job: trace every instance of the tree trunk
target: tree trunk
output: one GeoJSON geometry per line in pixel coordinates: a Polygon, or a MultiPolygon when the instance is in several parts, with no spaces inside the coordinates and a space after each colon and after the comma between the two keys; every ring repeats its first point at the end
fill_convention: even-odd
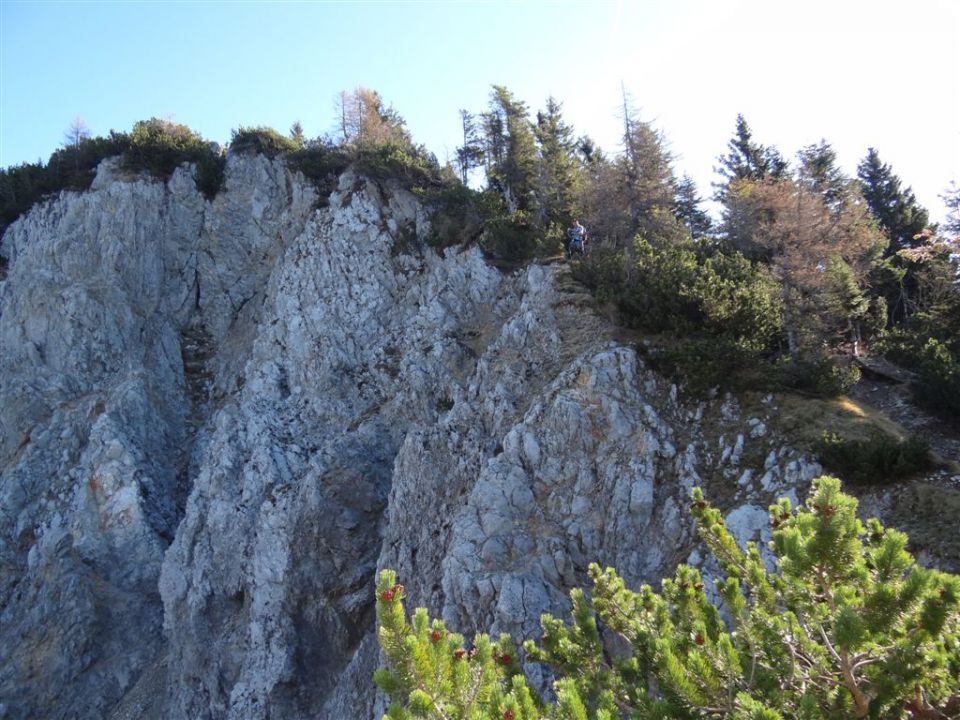
{"type": "Polygon", "coordinates": [[[799,362],[799,353],[797,339],[795,311],[791,295],[791,286],[789,282],[785,280],[783,282],[783,292],[782,296],[784,304],[784,325],[787,335],[788,349],[792,364],[797,365],[799,362]]]}

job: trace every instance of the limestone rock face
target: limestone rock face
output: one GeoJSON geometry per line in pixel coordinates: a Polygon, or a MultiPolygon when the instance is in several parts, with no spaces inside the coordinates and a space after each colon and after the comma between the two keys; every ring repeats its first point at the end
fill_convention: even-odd
{"type": "Polygon", "coordinates": [[[695,484],[732,512],[731,526],[743,541],[763,536],[766,505],[781,493],[802,492],[819,469],[768,431],[769,417],[745,419],[733,397],[691,405],[614,336],[563,266],[533,265],[506,275],[488,265],[477,249],[437,252],[423,245],[431,219],[414,195],[392,182],[374,182],[347,171],[327,204],[279,159],[230,155],[224,190],[210,203],[197,193],[188,166],[166,183],[119,177],[108,161],[90,191],[49,200],[10,227],[0,246],[9,266],[0,297],[0,718],[379,718],[371,676],[379,658],[373,623],[373,579],[378,566],[397,569],[411,598],[469,635],[482,628],[535,636],[541,612],[565,613],[570,587],[583,584],[589,561],[614,565],[632,582],[655,581],[697,552],[686,500],[695,484]]]}
{"type": "Polygon", "coordinates": [[[228,162],[228,190],[210,205],[197,193],[189,167],[178,169],[166,185],[147,180],[116,181],[114,163],[106,162],[89,193],[66,193],[37,207],[7,230],[0,251],[8,260],[8,276],[0,287],[0,616],[0,717],[104,717],[162,647],[162,610],[158,582],[163,557],[178,528],[191,482],[190,455],[197,434],[194,422],[211,400],[208,378],[217,368],[195,367],[198,351],[187,342],[193,332],[225,343],[245,299],[264,286],[273,266],[268,254],[280,252],[288,238],[301,232],[314,204],[312,189],[291,177],[281,162],[237,157],[228,162]]]}

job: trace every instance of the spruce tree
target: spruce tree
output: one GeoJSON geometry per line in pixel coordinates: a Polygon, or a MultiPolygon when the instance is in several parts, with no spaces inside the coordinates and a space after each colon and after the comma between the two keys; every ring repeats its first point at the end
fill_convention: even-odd
{"type": "Polygon", "coordinates": [[[886,254],[891,255],[902,249],[913,247],[917,244],[928,222],[928,212],[918,204],[911,188],[902,189],[900,179],[888,164],[882,163],[875,148],[869,148],[867,156],[859,164],[857,173],[861,183],[861,190],[871,212],[891,240],[886,254]]]}
{"type": "Polygon", "coordinates": [[[482,115],[483,129],[486,142],[485,152],[487,177],[490,186],[498,192],[506,204],[508,213],[512,215],[518,212],[529,213],[534,209],[534,188],[537,169],[537,155],[534,136],[526,104],[515,98],[504,86],[493,86],[487,112],[482,115]]]}
{"type": "Polygon", "coordinates": [[[942,227],[943,232],[953,236],[955,242],[960,240],[960,186],[954,181],[940,197],[943,201],[947,209],[947,215],[944,223],[942,227]]]}
{"type": "Polygon", "coordinates": [[[537,225],[547,232],[553,228],[562,235],[564,229],[571,224],[579,176],[575,153],[577,144],[572,127],[565,123],[562,116],[562,105],[550,96],[544,111],[538,112],[534,130],[538,149],[538,172],[536,186],[538,212],[537,225]]]}
{"type": "Polygon", "coordinates": [[[706,235],[712,230],[712,222],[708,214],[701,209],[702,200],[699,195],[694,180],[685,174],[675,182],[675,188],[673,213],[688,229],[692,237],[696,239],[706,235]]]}
{"type": "Polygon", "coordinates": [[[716,201],[725,202],[729,186],[739,181],[777,181],[786,177],[788,168],[786,161],[775,147],[767,147],[754,141],[751,130],[742,114],[737,115],[734,137],[728,143],[728,152],[719,158],[720,166],[715,169],[722,177],[723,181],[717,185],[716,201]]]}
{"type": "Polygon", "coordinates": [[[473,169],[482,165],[484,160],[484,154],[483,141],[475,117],[466,110],[461,109],[460,114],[464,144],[456,149],[457,166],[462,184],[468,184],[469,174],[473,169]]]}
{"type": "Polygon", "coordinates": [[[388,666],[376,671],[375,682],[392,700],[387,719],[428,718],[448,720],[584,720],[728,718],[739,720],[846,720],[850,718],[948,718],[960,713],[960,577],[918,567],[906,549],[907,537],[872,520],[864,525],[856,516],[857,500],[841,492],[839,480],[825,476],[815,481],[806,506],[795,510],[785,498],[769,509],[774,538],[769,546],[778,559],[773,572],[756,544],[738,547],[719,512],[695,489],[691,505],[701,539],[723,571],[714,583],[725,612],[710,602],[700,571],[682,564],[658,593],[648,585],[632,591],[615,571],[591,564],[592,592],[571,591],[573,613],[569,624],[544,614],[540,643],[524,642],[525,663],[544,663],[556,676],[552,701],[540,697],[527,682],[514,641],[504,634],[496,642],[481,634],[470,644],[419,608],[408,622],[403,606],[404,590],[390,570],[381,572],[376,592],[379,635],[388,666]],[[604,636],[612,631],[622,638],[614,654],[604,636]]]}
{"type": "Polygon", "coordinates": [[[813,191],[821,195],[829,208],[835,209],[847,194],[851,182],[838,167],[836,153],[830,144],[824,139],[818,143],[809,145],[800,150],[798,154],[799,165],[798,172],[799,180],[804,183],[813,191]]]}

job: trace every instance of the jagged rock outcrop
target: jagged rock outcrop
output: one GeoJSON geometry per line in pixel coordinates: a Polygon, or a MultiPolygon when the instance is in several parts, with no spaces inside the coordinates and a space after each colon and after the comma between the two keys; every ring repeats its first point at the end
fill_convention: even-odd
{"type": "Polygon", "coordinates": [[[324,208],[311,185],[277,159],[235,155],[228,158],[225,189],[210,203],[197,193],[187,167],[166,183],[120,176],[116,164],[105,163],[91,191],[50,200],[10,227],[0,247],[9,264],[0,300],[0,718],[369,718],[377,704],[370,678],[378,656],[373,626],[372,580],[377,567],[397,568],[414,603],[426,605],[465,633],[489,628],[533,635],[542,611],[565,612],[569,588],[583,583],[589,561],[616,565],[631,582],[657,580],[682,560],[700,561],[685,504],[690,488],[698,484],[731,513],[730,525],[742,540],[764,535],[767,503],[783,492],[801,494],[818,469],[768,428],[769,416],[746,418],[731,397],[691,405],[614,336],[561,266],[533,265],[508,275],[488,266],[477,249],[435,251],[407,240],[425,237],[431,220],[414,195],[395,183],[370,181],[348,170],[324,208]]]}

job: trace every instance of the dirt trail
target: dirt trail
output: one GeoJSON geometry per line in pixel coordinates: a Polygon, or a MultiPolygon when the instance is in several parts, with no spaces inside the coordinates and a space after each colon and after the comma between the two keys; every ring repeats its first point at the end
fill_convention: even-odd
{"type": "Polygon", "coordinates": [[[931,449],[945,461],[952,462],[958,466],[954,471],[960,473],[960,432],[942,421],[928,414],[913,403],[909,388],[906,384],[865,378],[849,393],[850,397],[881,412],[911,432],[920,436],[930,444],[931,449]]]}

